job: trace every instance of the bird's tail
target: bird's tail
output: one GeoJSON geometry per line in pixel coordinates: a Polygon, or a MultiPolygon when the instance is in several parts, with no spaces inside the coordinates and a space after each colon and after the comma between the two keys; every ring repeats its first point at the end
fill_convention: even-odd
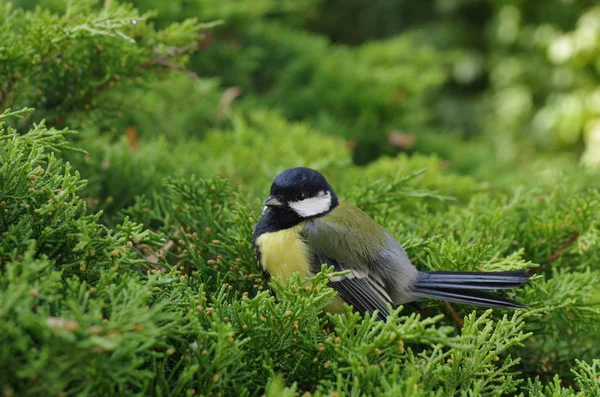
{"type": "Polygon", "coordinates": [[[481,272],[466,272],[435,271],[431,272],[419,272],[419,276],[413,290],[417,296],[461,303],[491,307],[512,309],[526,306],[506,298],[499,294],[489,292],[485,290],[498,290],[511,289],[521,285],[529,280],[530,275],[525,271],[481,272]]]}

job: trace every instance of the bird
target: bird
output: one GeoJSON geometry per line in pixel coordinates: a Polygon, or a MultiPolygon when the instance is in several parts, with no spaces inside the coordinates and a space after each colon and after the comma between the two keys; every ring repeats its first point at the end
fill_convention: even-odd
{"type": "Polygon", "coordinates": [[[517,309],[527,307],[490,290],[505,290],[519,287],[531,278],[526,270],[485,272],[445,271],[419,271],[411,262],[406,252],[397,240],[380,225],[355,205],[338,198],[333,188],[319,171],[304,166],[283,170],[273,181],[260,218],[253,231],[252,241],[258,263],[267,277],[277,277],[282,280],[290,279],[296,272],[302,277],[314,277],[324,264],[333,268],[337,274],[329,279],[329,284],[338,294],[324,311],[335,313],[344,313],[344,302],[350,305],[357,311],[363,313],[377,313],[378,318],[385,320],[390,314],[389,306],[393,308],[424,298],[502,309],[517,309]]]}

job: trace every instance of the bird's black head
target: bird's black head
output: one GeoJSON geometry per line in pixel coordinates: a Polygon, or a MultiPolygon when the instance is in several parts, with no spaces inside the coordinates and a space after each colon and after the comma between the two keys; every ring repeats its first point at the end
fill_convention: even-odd
{"type": "Polygon", "coordinates": [[[291,227],[306,219],[325,215],[338,205],[338,199],[335,193],[323,175],[317,171],[309,168],[298,167],[286,170],[277,176],[272,184],[269,198],[264,202],[263,221],[269,224],[269,229],[279,230],[291,227]]]}

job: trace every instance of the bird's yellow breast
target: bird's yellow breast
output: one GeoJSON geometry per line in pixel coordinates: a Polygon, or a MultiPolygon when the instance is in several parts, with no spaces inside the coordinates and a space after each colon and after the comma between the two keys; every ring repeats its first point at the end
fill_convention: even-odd
{"type": "Polygon", "coordinates": [[[279,277],[283,282],[295,272],[299,273],[301,277],[307,277],[311,276],[309,265],[309,249],[299,236],[302,229],[302,224],[290,228],[268,233],[264,233],[257,238],[256,243],[260,251],[261,257],[261,267],[273,277],[279,277]]]}

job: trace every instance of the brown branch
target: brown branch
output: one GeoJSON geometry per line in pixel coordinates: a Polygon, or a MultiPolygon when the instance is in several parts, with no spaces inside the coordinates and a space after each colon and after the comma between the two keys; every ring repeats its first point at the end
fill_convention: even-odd
{"type": "Polygon", "coordinates": [[[41,65],[43,66],[48,64],[52,61],[59,58],[63,55],[63,51],[59,51],[41,61],[40,64],[41,65]]]}
{"type": "Polygon", "coordinates": [[[214,120],[220,121],[224,119],[227,110],[230,106],[233,100],[241,94],[241,90],[239,86],[234,86],[227,89],[223,94],[220,99],[218,109],[215,113],[214,120]]]}
{"type": "Polygon", "coordinates": [[[180,65],[178,65],[167,60],[162,60],[157,62],[157,64],[167,67],[167,68],[179,71],[185,74],[189,77],[195,80],[200,80],[200,77],[195,73],[191,71],[180,65]]]}
{"type": "Polygon", "coordinates": [[[449,302],[445,301],[444,302],[446,306],[450,312],[451,317],[452,317],[459,327],[459,328],[463,328],[464,326],[464,321],[452,307],[449,302]]]}
{"type": "Polygon", "coordinates": [[[556,260],[561,256],[563,251],[575,242],[579,236],[579,232],[575,232],[568,240],[552,253],[549,257],[549,261],[552,262],[556,260]]]}
{"type": "MultiPolygon", "coordinates": [[[[11,76],[6,84],[0,91],[0,106],[8,96],[14,89],[16,80],[15,77],[11,76]]],[[[10,107],[14,102],[16,95],[12,95],[4,108],[6,109],[10,107]]]]}
{"type": "Polygon", "coordinates": [[[194,42],[182,47],[173,47],[169,48],[166,52],[159,56],[156,56],[159,52],[155,50],[152,55],[156,57],[151,57],[149,60],[138,67],[138,70],[143,70],[148,68],[157,64],[162,64],[170,58],[175,56],[184,54],[198,47],[198,42],[194,42]]]}

